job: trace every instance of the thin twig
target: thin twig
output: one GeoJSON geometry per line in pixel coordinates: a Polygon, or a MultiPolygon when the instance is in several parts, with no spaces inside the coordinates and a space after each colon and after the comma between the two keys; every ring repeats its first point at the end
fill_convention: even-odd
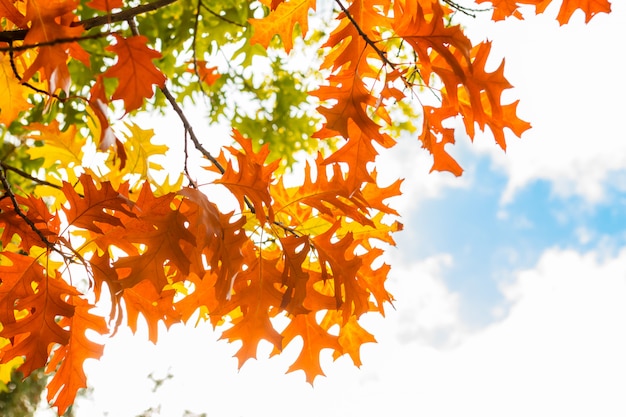
{"type": "Polygon", "coordinates": [[[0,167],[5,171],[11,171],[17,174],[22,177],[30,180],[40,185],[52,187],[61,190],[63,187],[45,180],[42,180],[31,175],[26,172],[15,167],[9,165],[3,162],[0,162],[0,167]]]}
{"type": "Polygon", "coordinates": [[[37,235],[48,249],[57,251],[63,255],[55,246],[52,242],[50,242],[47,238],[36,226],[32,220],[27,217],[20,207],[16,197],[12,190],[7,178],[6,179],[5,170],[3,166],[0,166],[0,180],[5,190],[5,196],[9,197],[12,203],[14,211],[37,235]]]}
{"type": "Polygon", "coordinates": [[[15,59],[13,51],[13,45],[11,40],[9,43],[9,59],[12,71],[17,80],[21,82],[24,86],[38,93],[49,96],[55,98],[60,101],[63,102],[68,99],[68,97],[64,98],[53,92],[49,92],[39,88],[33,85],[28,82],[23,80],[22,76],[19,73],[15,64],[15,59]]]}
{"type": "MultiPolygon", "coordinates": [[[[225,168],[203,147],[195,133],[189,121],[178,103],[165,84],[159,87],[161,92],[162,92],[182,122],[185,129],[197,150],[201,152],[220,172],[221,174],[225,174],[225,168]]],[[[128,22],[134,36],[139,36],[140,34],[136,24],[132,18],[128,22]]]]}
{"type": "Polygon", "coordinates": [[[489,11],[494,9],[492,8],[479,9],[469,8],[461,5],[451,0],[442,0],[443,2],[452,8],[464,14],[473,18],[476,18],[476,12],[484,12],[489,11]]]}
{"type": "Polygon", "coordinates": [[[58,45],[59,44],[79,42],[84,40],[88,40],[100,38],[108,36],[110,32],[100,33],[89,35],[75,37],[65,38],[59,38],[48,41],[31,44],[25,44],[14,46],[13,44],[13,40],[8,40],[9,46],[7,47],[0,47],[0,52],[17,52],[36,48],[41,47],[58,45]]]}
{"type": "Polygon", "coordinates": [[[194,23],[192,42],[193,69],[195,74],[198,79],[198,84],[199,88],[203,95],[207,95],[203,85],[203,80],[198,70],[197,47],[196,49],[198,31],[200,18],[200,10],[202,6],[202,0],[198,0],[198,1],[194,23]]]}
{"type": "Polygon", "coordinates": [[[219,19],[230,24],[241,27],[241,28],[245,28],[246,26],[244,25],[231,20],[217,13],[209,8],[205,5],[201,3],[200,2],[200,6],[219,19]]]}
{"type": "Polygon", "coordinates": [[[371,39],[362,29],[348,10],[343,4],[340,0],[335,0],[343,12],[350,21],[357,31],[359,35],[377,54],[384,63],[388,65],[393,69],[395,69],[396,65],[388,59],[386,53],[376,46],[376,42],[371,39]]]}

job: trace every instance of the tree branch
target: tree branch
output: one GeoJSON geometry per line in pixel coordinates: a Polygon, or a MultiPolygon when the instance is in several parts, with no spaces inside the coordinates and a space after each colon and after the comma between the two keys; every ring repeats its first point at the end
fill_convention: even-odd
{"type": "MultiPolygon", "coordinates": [[[[114,23],[126,21],[138,15],[139,15],[162,8],[176,2],[177,0],[156,0],[156,1],[146,4],[141,5],[115,13],[109,14],[71,23],[72,27],[82,26],[87,30],[100,26],[103,26],[110,23],[114,23]]],[[[21,40],[24,40],[29,30],[30,29],[20,29],[18,30],[6,31],[0,32],[0,42],[9,42],[21,40]]],[[[40,46],[38,45],[33,45],[32,47],[40,46]]]]}
{"type": "Polygon", "coordinates": [[[15,167],[9,165],[3,162],[0,162],[0,168],[4,171],[11,171],[15,173],[20,176],[30,180],[40,185],[43,185],[55,188],[60,190],[63,188],[56,184],[48,182],[48,181],[37,178],[31,175],[26,172],[15,167]]]}
{"type": "Polygon", "coordinates": [[[341,1],[342,0],[334,0],[338,4],[342,11],[350,21],[357,31],[359,35],[377,54],[384,63],[394,69],[396,68],[396,64],[392,62],[387,58],[386,53],[376,46],[376,42],[369,38],[369,36],[364,32],[351,14],[341,1]]]}
{"type": "Polygon", "coordinates": [[[20,207],[16,197],[12,190],[10,185],[6,177],[5,172],[4,166],[0,166],[0,181],[2,184],[5,191],[4,195],[9,197],[13,206],[15,212],[38,236],[44,244],[48,250],[54,250],[61,253],[55,246],[52,242],[50,242],[47,238],[36,226],[32,220],[27,217],[20,207]]]}

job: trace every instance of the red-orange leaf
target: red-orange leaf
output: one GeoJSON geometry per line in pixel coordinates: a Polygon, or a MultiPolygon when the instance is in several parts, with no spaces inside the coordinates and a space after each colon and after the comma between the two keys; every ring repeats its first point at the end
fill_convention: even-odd
{"type": "Polygon", "coordinates": [[[128,324],[132,331],[136,332],[137,328],[139,313],[145,318],[148,329],[148,334],[149,340],[156,344],[158,339],[158,330],[159,322],[163,322],[167,328],[176,323],[180,322],[180,314],[174,309],[174,290],[156,291],[153,285],[147,280],[143,280],[133,287],[123,291],[123,298],[126,309],[128,324]]]}
{"type": "Polygon", "coordinates": [[[25,18],[14,5],[14,0],[0,0],[0,18],[4,17],[11,21],[17,26],[22,28],[26,27],[26,20],[25,18]]]}
{"type": "Polygon", "coordinates": [[[230,146],[229,151],[237,158],[237,169],[229,160],[224,174],[215,182],[228,188],[237,198],[243,211],[246,205],[246,197],[250,200],[257,218],[262,224],[268,221],[273,221],[273,213],[269,188],[273,173],[281,162],[278,160],[266,165],[265,161],[270,152],[267,145],[263,146],[258,153],[254,153],[251,140],[244,138],[239,132],[234,131],[233,137],[242,146],[243,152],[230,146]]]}
{"type": "Polygon", "coordinates": [[[294,315],[306,313],[310,312],[303,305],[307,290],[307,284],[309,277],[308,273],[303,268],[303,263],[307,260],[307,256],[310,249],[310,243],[307,236],[297,236],[289,235],[279,240],[283,249],[283,257],[284,263],[282,277],[282,285],[286,287],[281,304],[281,308],[294,315]]]}
{"type": "Polygon", "coordinates": [[[335,233],[340,226],[337,221],[329,230],[313,239],[318,254],[323,280],[333,279],[336,309],[342,308],[344,320],[353,315],[359,317],[369,310],[369,292],[364,288],[358,277],[358,272],[362,265],[362,259],[352,253],[354,239],[352,233],[348,233],[338,241],[335,233]]]}
{"type": "Polygon", "coordinates": [[[154,94],[154,86],[163,86],[167,79],[151,60],[162,57],[160,53],[146,46],[148,39],[143,36],[135,36],[127,38],[114,34],[117,43],[105,49],[116,53],[118,57],[117,63],[108,69],[103,75],[110,78],[119,78],[119,83],[111,99],[122,99],[127,113],[137,109],[141,107],[145,98],[151,98],[154,94]]]}
{"type": "Polygon", "coordinates": [[[100,183],[100,189],[96,188],[96,185],[90,176],[84,175],[80,177],[80,182],[83,187],[83,196],[77,193],[74,188],[68,183],[63,183],[63,191],[68,200],[68,204],[63,207],[67,217],[68,223],[73,226],[78,227],[102,234],[103,232],[98,224],[107,224],[113,226],[121,226],[120,214],[132,217],[136,216],[128,209],[133,203],[126,197],[127,193],[128,184],[125,184],[122,190],[115,190],[109,182],[100,183]]]}
{"type": "Polygon", "coordinates": [[[22,214],[26,215],[37,231],[36,233],[28,222],[16,212],[10,199],[6,198],[0,201],[0,227],[2,227],[2,233],[0,240],[4,246],[8,245],[17,235],[20,240],[19,245],[24,251],[28,252],[34,246],[45,247],[46,243],[42,240],[42,236],[51,243],[56,242],[58,237],[60,222],[58,217],[50,213],[43,200],[38,199],[31,195],[27,198],[17,195],[16,200],[19,204],[22,214]]]}
{"type": "MultiPolygon", "coordinates": [[[[185,252],[186,247],[195,245],[195,237],[187,228],[188,220],[181,212],[172,208],[171,204],[176,196],[169,194],[159,197],[155,197],[150,189],[150,185],[146,182],[142,188],[139,199],[135,203],[135,210],[139,215],[124,224],[124,231],[120,232],[119,238],[123,241],[130,243],[144,246],[145,250],[138,254],[132,253],[122,257],[113,264],[118,269],[129,269],[121,281],[121,285],[125,288],[130,288],[143,281],[151,282],[158,294],[169,283],[168,278],[180,271],[185,277],[189,272],[190,261],[185,252]]],[[[184,278],[179,276],[178,280],[184,278]]]]}
{"type": "Polygon", "coordinates": [[[561,25],[568,23],[571,17],[576,10],[581,9],[585,14],[585,22],[587,23],[598,13],[610,13],[611,9],[611,3],[607,0],[564,0],[557,16],[557,19],[561,25]]]}
{"type": "Polygon", "coordinates": [[[24,82],[30,80],[37,71],[41,71],[44,79],[48,80],[50,92],[54,92],[59,88],[67,93],[70,85],[70,74],[67,66],[68,52],[89,66],[89,57],[83,49],[76,43],[54,43],[55,40],[60,39],[77,38],[84,30],[81,25],[74,26],[70,25],[73,19],[73,13],[79,2],[74,0],[60,1],[28,0],[25,19],[32,23],[24,40],[24,44],[33,45],[40,43],[49,43],[49,45],[40,47],[36,58],[23,75],[24,82]]]}
{"type": "Polygon", "coordinates": [[[1,361],[4,363],[18,356],[24,356],[25,360],[19,369],[27,376],[34,370],[43,366],[47,363],[49,350],[55,343],[66,345],[69,340],[69,331],[59,325],[57,318],[72,317],[74,313],[74,307],[66,301],[68,296],[77,295],[77,291],[63,280],[58,271],[56,277],[48,276],[44,269],[34,258],[5,252],[3,256],[8,257],[12,265],[0,265],[0,274],[3,278],[0,287],[0,320],[3,326],[0,336],[13,341],[3,349],[1,361]],[[28,313],[19,319],[15,318],[13,311],[23,311],[28,313]]]}
{"type": "MultiPolygon", "coordinates": [[[[307,382],[312,384],[317,376],[324,375],[320,365],[320,354],[323,349],[331,349],[335,351],[341,351],[341,346],[338,341],[338,337],[330,334],[316,322],[316,312],[298,315],[291,318],[291,321],[282,333],[285,346],[298,336],[302,337],[303,343],[303,347],[296,361],[289,367],[288,372],[293,372],[302,369],[305,373],[307,382]]],[[[274,355],[279,352],[275,349],[272,354],[274,355]]]]}
{"type": "Polygon", "coordinates": [[[100,124],[100,133],[98,149],[104,151],[117,144],[118,148],[118,156],[122,159],[120,169],[123,169],[125,162],[125,155],[123,152],[123,146],[113,131],[111,127],[107,116],[108,112],[108,99],[105,94],[102,76],[98,76],[90,91],[89,101],[88,102],[100,124]]]}
{"type": "Polygon", "coordinates": [[[103,345],[90,340],[85,334],[89,330],[104,335],[108,333],[108,328],[105,321],[102,317],[89,313],[93,306],[78,296],[71,296],[71,304],[75,306],[75,312],[72,318],[65,317],[59,322],[59,326],[70,329],[70,335],[69,342],[55,350],[47,367],[48,372],[56,370],[47,387],[48,392],[47,397],[48,401],[53,402],[58,409],[58,414],[63,415],[69,406],[73,404],[78,389],[87,387],[87,379],[82,365],[86,359],[99,359],[103,352],[103,345]]]}
{"type": "Polygon", "coordinates": [[[259,259],[254,265],[250,265],[248,269],[239,273],[234,279],[233,289],[234,293],[224,307],[224,313],[240,307],[242,315],[232,321],[234,326],[224,331],[221,338],[231,341],[241,340],[242,346],[236,353],[240,368],[248,359],[256,358],[258,343],[262,340],[266,340],[273,344],[275,349],[282,350],[282,337],[274,328],[270,320],[270,309],[278,307],[281,303],[283,294],[276,289],[276,284],[280,283],[281,277],[273,262],[259,259]]]}

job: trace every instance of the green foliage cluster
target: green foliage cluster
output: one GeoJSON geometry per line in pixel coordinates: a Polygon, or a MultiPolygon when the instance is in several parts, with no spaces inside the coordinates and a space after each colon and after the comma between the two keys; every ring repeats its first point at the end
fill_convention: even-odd
{"type": "Polygon", "coordinates": [[[41,395],[46,385],[47,379],[42,368],[31,374],[28,378],[23,379],[21,373],[13,373],[11,381],[6,384],[0,381],[0,415],[4,417],[33,417],[41,400],[41,395]]]}

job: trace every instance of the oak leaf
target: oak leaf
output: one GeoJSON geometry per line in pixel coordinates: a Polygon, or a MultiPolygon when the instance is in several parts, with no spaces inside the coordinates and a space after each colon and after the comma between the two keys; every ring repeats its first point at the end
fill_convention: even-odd
{"type": "Polygon", "coordinates": [[[27,22],[24,15],[16,8],[14,4],[14,0],[0,0],[0,18],[4,17],[5,18],[14,23],[17,27],[24,28],[26,27],[27,22]]]}
{"type": "Polygon", "coordinates": [[[98,149],[104,151],[117,144],[122,149],[117,153],[122,159],[121,168],[123,168],[125,163],[125,155],[123,152],[123,146],[119,141],[110,125],[107,114],[109,101],[106,95],[102,76],[98,76],[94,84],[91,89],[88,102],[99,123],[99,129],[100,131],[98,149]]]}
{"type": "MultiPolygon", "coordinates": [[[[312,312],[308,314],[302,314],[292,317],[290,322],[282,333],[284,346],[286,346],[299,336],[302,339],[303,345],[299,355],[287,372],[293,372],[299,370],[304,371],[307,383],[313,384],[316,377],[324,375],[320,363],[320,354],[323,349],[330,349],[334,351],[341,351],[341,345],[339,344],[338,337],[328,333],[328,329],[321,327],[316,320],[316,313],[312,312]]],[[[274,349],[272,355],[278,354],[280,350],[274,349]]]]}
{"type": "Polygon", "coordinates": [[[29,256],[4,252],[3,256],[9,259],[11,265],[0,264],[0,274],[2,281],[0,288],[0,321],[3,326],[0,336],[13,341],[3,349],[0,361],[5,362],[19,356],[24,356],[25,360],[19,369],[26,376],[36,369],[44,366],[48,359],[48,351],[56,343],[66,346],[70,336],[69,331],[60,326],[57,317],[73,317],[75,307],[67,302],[67,297],[78,294],[77,290],[63,280],[59,271],[53,276],[49,276],[36,259],[29,256]],[[19,319],[15,318],[13,311],[27,311],[26,315],[19,319]]]}
{"type": "Polygon", "coordinates": [[[148,280],[141,280],[134,287],[125,289],[122,296],[124,302],[127,321],[130,328],[135,333],[138,328],[138,318],[140,314],[144,317],[148,328],[148,339],[152,342],[156,344],[158,340],[158,329],[160,321],[168,328],[172,325],[181,321],[180,313],[174,308],[174,301],[175,291],[171,289],[158,292],[148,280]]]}
{"type": "Polygon", "coordinates": [[[76,126],[70,124],[64,132],[57,120],[54,120],[47,125],[37,123],[31,123],[28,127],[30,133],[26,136],[35,140],[41,140],[45,146],[35,146],[28,149],[27,152],[32,159],[43,158],[43,168],[51,168],[58,164],[62,165],[66,169],[82,165],[83,155],[83,147],[86,141],[77,131],[76,126]]]}
{"type": "Polygon", "coordinates": [[[160,53],[146,46],[148,39],[144,36],[133,36],[128,39],[114,33],[116,44],[106,48],[106,50],[113,52],[117,55],[118,59],[117,63],[107,69],[103,76],[110,78],[118,78],[119,83],[112,97],[115,100],[119,99],[123,100],[126,114],[141,107],[144,99],[154,96],[154,86],[162,87],[167,79],[163,74],[154,64],[152,60],[162,57],[160,53]]]}
{"type": "MultiPolygon", "coordinates": [[[[579,9],[585,13],[585,23],[587,23],[598,13],[611,13],[611,3],[607,0],[563,0],[561,7],[557,16],[557,19],[561,25],[567,24],[575,11],[579,9]]],[[[539,13],[543,11],[549,2],[545,1],[538,9],[539,13]]]]}
{"type": "Polygon", "coordinates": [[[316,5],[316,0],[289,0],[278,4],[270,11],[269,15],[261,19],[250,18],[249,22],[252,26],[253,30],[253,34],[250,40],[250,44],[260,43],[264,48],[268,48],[269,44],[275,35],[279,35],[282,41],[285,50],[288,54],[293,47],[293,31],[296,25],[299,25],[303,37],[308,33],[308,13],[309,9],[315,9],[316,5]]]}
{"type": "Polygon", "coordinates": [[[70,299],[70,304],[74,306],[74,315],[70,318],[64,317],[58,322],[59,326],[70,329],[70,336],[67,344],[59,347],[52,353],[50,361],[46,368],[47,372],[55,371],[47,387],[48,392],[47,399],[57,407],[59,415],[63,415],[69,406],[73,405],[78,389],[87,388],[87,378],[83,369],[83,365],[86,359],[99,359],[103,353],[103,345],[89,339],[86,334],[87,331],[94,331],[102,336],[108,334],[108,328],[104,319],[90,312],[93,306],[79,296],[73,295],[70,299]]]}
{"type": "Polygon", "coordinates": [[[183,275],[174,279],[179,280],[189,273],[190,261],[184,250],[188,247],[196,244],[195,236],[187,229],[188,219],[179,211],[171,207],[174,202],[175,194],[169,194],[155,198],[148,183],[144,183],[139,196],[134,205],[134,212],[137,216],[124,223],[124,228],[117,231],[116,238],[130,244],[144,246],[143,250],[119,258],[113,265],[120,271],[126,270],[120,278],[120,282],[123,288],[130,288],[144,281],[151,283],[158,294],[170,283],[169,279],[178,273],[183,275]]]}
{"type": "Polygon", "coordinates": [[[122,226],[123,224],[119,216],[123,214],[129,217],[135,217],[135,214],[129,209],[133,205],[127,196],[127,190],[115,190],[109,182],[100,183],[100,189],[97,188],[95,183],[90,176],[84,175],[80,177],[80,183],[83,189],[83,195],[78,194],[72,185],[66,182],[63,185],[63,191],[67,198],[68,203],[63,208],[66,215],[69,225],[102,234],[101,224],[106,224],[110,226],[122,226]]]}
{"type": "Polygon", "coordinates": [[[36,45],[40,43],[48,44],[40,47],[36,58],[26,70],[22,77],[24,82],[30,80],[37,71],[41,71],[44,79],[48,81],[50,93],[60,89],[68,94],[70,84],[70,76],[67,62],[70,54],[81,61],[89,67],[89,55],[75,42],[54,42],[59,39],[67,39],[78,38],[85,29],[81,26],[70,26],[74,18],[74,13],[79,1],[71,0],[61,1],[29,0],[26,5],[26,12],[25,19],[32,24],[24,40],[25,45],[36,45]]]}
{"type": "Polygon", "coordinates": [[[239,150],[232,147],[228,148],[231,154],[237,158],[237,167],[229,161],[221,178],[217,179],[215,183],[223,185],[236,196],[242,210],[246,205],[247,198],[249,198],[257,218],[261,224],[273,220],[274,215],[269,190],[273,172],[278,168],[280,161],[277,160],[269,164],[265,164],[270,148],[266,145],[261,148],[259,152],[254,152],[251,140],[243,137],[239,132],[234,131],[234,138],[244,150],[239,150]]]}
{"type": "Polygon", "coordinates": [[[275,314],[282,301],[283,295],[276,287],[281,283],[281,275],[273,261],[260,258],[244,271],[240,271],[233,279],[233,293],[229,300],[224,306],[220,314],[230,311],[236,308],[241,310],[241,315],[232,320],[232,326],[222,333],[221,339],[226,339],[230,341],[241,341],[242,345],[236,354],[240,367],[249,359],[256,358],[258,343],[262,340],[268,341],[278,350],[282,350],[282,337],[274,328],[270,320],[273,309],[275,314]]]}
{"type": "Polygon", "coordinates": [[[359,367],[362,365],[360,353],[360,349],[364,343],[377,343],[375,337],[364,329],[353,315],[346,323],[342,323],[342,320],[337,312],[333,311],[328,311],[324,317],[321,324],[322,328],[329,328],[336,324],[339,324],[339,334],[337,340],[342,349],[333,351],[333,359],[337,359],[344,354],[348,354],[352,360],[355,366],[359,367]]]}
{"type": "Polygon", "coordinates": [[[60,226],[60,221],[59,217],[50,213],[44,201],[31,195],[24,197],[18,195],[14,197],[19,206],[21,213],[29,219],[30,224],[25,221],[23,217],[16,212],[11,201],[7,199],[0,200],[0,225],[2,228],[2,233],[0,237],[0,241],[6,248],[16,237],[20,239],[18,245],[24,251],[29,252],[33,246],[45,247],[45,243],[42,238],[47,239],[49,243],[55,243],[58,237],[60,226]]]}

